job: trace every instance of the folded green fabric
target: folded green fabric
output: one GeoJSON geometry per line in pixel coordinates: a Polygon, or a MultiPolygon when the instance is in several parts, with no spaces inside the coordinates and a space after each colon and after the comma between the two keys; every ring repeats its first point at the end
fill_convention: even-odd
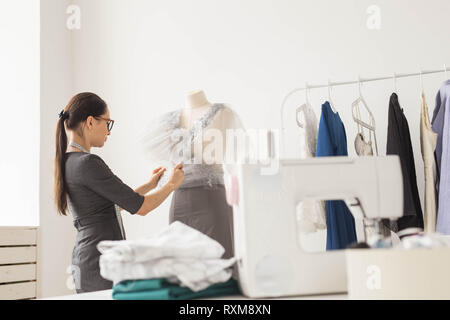
{"type": "Polygon", "coordinates": [[[144,280],[127,280],[116,284],[113,288],[112,299],[121,300],[177,300],[192,299],[204,297],[210,297],[228,295],[235,295],[241,293],[236,280],[231,279],[226,282],[214,284],[203,290],[196,292],[184,287],[169,282],[164,279],[148,279],[144,280]]]}

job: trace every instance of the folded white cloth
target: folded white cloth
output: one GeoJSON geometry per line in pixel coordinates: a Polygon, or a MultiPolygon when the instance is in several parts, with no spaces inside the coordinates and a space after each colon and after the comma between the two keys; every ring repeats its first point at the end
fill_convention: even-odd
{"type": "Polygon", "coordinates": [[[236,259],[220,259],[225,250],[221,244],[200,232],[178,221],[175,221],[158,234],[138,240],[102,241],[96,246],[101,253],[99,264],[101,276],[116,283],[125,280],[130,280],[160,278],[165,278],[169,281],[189,288],[194,291],[202,290],[215,283],[228,281],[232,274],[231,266],[235,263],[236,259]]]}

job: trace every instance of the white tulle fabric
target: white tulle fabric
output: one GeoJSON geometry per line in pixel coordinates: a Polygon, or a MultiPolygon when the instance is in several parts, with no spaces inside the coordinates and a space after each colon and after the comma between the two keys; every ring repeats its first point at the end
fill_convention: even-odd
{"type": "Polygon", "coordinates": [[[185,179],[180,188],[203,186],[213,187],[214,185],[223,184],[223,172],[222,165],[227,156],[233,150],[228,150],[227,145],[227,129],[244,129],[241,121],[239,117],[228,105],[217,103],[212,105],[204,115],[198,119],[190,129],[183,128],[180,124],[181,109],[166,113],[154,119],[146,128],[141,137],[141,141],[150,160],[160,165],[166,166],[168,170],[166,172],[160,180],[159,185],[164,184],[167,180],[172,167],[180,162],[184,162],[184,167],[185,179]],[[214,157],[214,162],[211,164],[206,163],[201,157],[204,151],[212,141],[205,141],[204,136],[209,129],[218,129],[222,136],[222,143],[218,143],[222,146],[223,153],[222,156],[218,155],[214,157]]]}

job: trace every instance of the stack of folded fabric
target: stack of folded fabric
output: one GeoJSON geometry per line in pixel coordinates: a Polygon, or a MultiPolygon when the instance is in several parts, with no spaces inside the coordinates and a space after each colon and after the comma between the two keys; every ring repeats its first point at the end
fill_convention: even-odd
{"type": "Polygon", "coordinates": [[[156,235],[138,240],[102,241],[96,246],[101,253],[100,260],[100,274],[106,279],[113,281],[113,298],[118,299],[186,299],[212,296],[238,294],[239,289],[235,280],[231,279],[235,258],[221,259],[225,250],[221,244],[198,231],[178,221],[176,221],[156,235]]]}
{"type": "Polygon", "coordinates": [[[119,300],[181,300],[198,298],[224,296],[225,295],[234,295],[240,293],[238,285],[236,280],[232,279],[222,283],[218,283],[211,285],[205,289],[195,292],[188,288],[173,284],[163,279],[150,279],[146,280],[131,280],[123,281],[114,286],[112,295],[114,299],[119,300]]]}

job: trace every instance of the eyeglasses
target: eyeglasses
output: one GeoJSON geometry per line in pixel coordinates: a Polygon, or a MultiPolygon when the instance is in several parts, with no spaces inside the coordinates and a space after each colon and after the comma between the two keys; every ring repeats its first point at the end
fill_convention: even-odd
{"type": "Polygon", "coordinates": [[[112,130],[114,124],[114,120],[110,119],[108,119],[101,117],[94,117],[102,120],[105,120],[107,123],[107,128],[109,132],[112,130]]]}

